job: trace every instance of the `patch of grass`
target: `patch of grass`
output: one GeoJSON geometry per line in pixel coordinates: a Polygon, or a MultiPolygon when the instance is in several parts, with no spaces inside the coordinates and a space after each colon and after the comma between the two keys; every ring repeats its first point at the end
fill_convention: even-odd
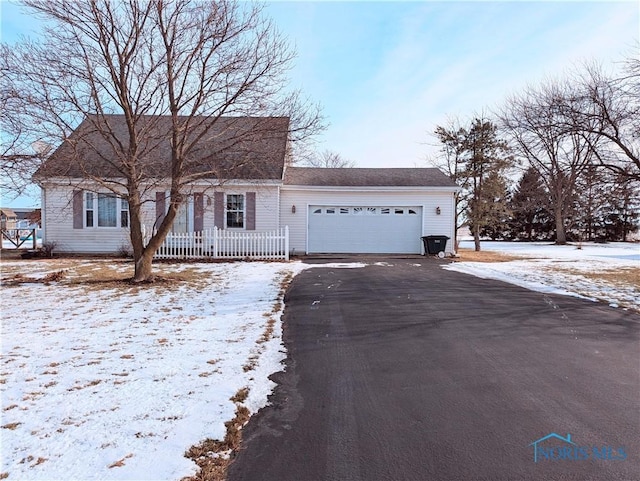
{"type": "Polygon", "coordinates": [[[615,284],[630,286],[640,290],[640,267],[630,267],[628,268],[619,268],[614,271],[610,270],[602,272],[590,272],[582,274],[584,277],[601,280],[615,284]]]}
{"type": "Polygon", "coordinates": [[[245,373],[255,369],[258,359],[259,356],[257,354],[253,354],[248,358],[247,363],[246,362],[243,366],[243,370],[245,373]]]}
{"type": "Polygon", "coordinates": [[[249,387],[245,387],[238,390],[235,395],[230,398],[231,401],[235,403],[242,403],[247,399],[249,392],[249,387]]]}
{"type": "Polygon", "coordinates": [[[237,406],[234,418],[225,423],[226,433],[223,441],[207,439],[198,444],[193,446],[185,453],[185,457],[194,461],[200,469],[194,476],[185,477],[180,481],[225,481],[227,470],[235,453],[240,447],[242,439],[241,431],[243,426],[247,423],[250,417],[250,411],[239,403],[238,399],[245,400],[248,394],[248,388],[241,388],[231,399],[237,406]]]}
{"type": "Polygon", "coordinates": [[[52,282],[60,282],[66,275],[66,270],[61,270],[53,272],[47,274],[41,278],[35,278],[26,276],[20,273],[14,275],[2,281],[5,285],[14,286],[22,284],[31,283],[39,283],[48,284],[52,282]]]}
{"type": "Polygon", "coordinates": [[[14,430],[23,423],[15,422],[14,423],[10,423],[0,426],[3,429],[14,430]]]}
{"type": "Polygon", "coordinates": [[[86,388],[95,386],[101,383],[103,381],[99,380],[94,380],[83,386],[75,386],[71,388],[66,389],[70,392],[74,391],[81,390],[86,388]]]}
{"type": "Polygon", "coordinates": [[[125,460],[133,457],[133,456],[132,452],[124,457],[108,466],[109,470],[110,469],[117,467],[121,467],[125,465],[125,460]]]}
{"type": "Polygon", "coordinates": [[[262,335],[256,342],[258,344],[262,344],[269,341],[271,338],[273,334],[276,320],[272,317],[270,317],[267,322],[265,329],[265,330],[262,335]]]}
{"type": "Polygon", "coordinates": [[[107,262],[102,258],[98,259],[76,258],[71,257],[58,259],[38,259],[30,263],[28,271],[33,273],[45,271],[49,273],[41,278],[31,277],[24,274],[24,265],[3,265],[2,276],[3,285],[15,286],[28,283],[41,283],[48,284],[55,281],[64,286],[81,286],[88,290],[95,290],[119,288],[125,289],[130,293],[136,293],[142,288],[173,288],[176,283],[189,283],[193,289],[200,290],[211,284],[212,280],[210,276],[203,274],[199,268],[194,267],[184,268],[182,263],[154,263],[154,271],[156,275],[149,282],[141,283],[132,283],[133,265],[131,261],[119,259],[111,259],[107,262]],[[172,272],[178,264],[181,269],[177,272],[172,272]]]}
{"type": "Polygon", "coordinates": [[[596,281],[602,281],[617,286],[634,288],[640,290],[640,267],[621,267],[613,269],[605,269],[598,271],[585,271],[578,269],[555,266],[548,269],[556,272],[560,272],[572,275],[579,276],[596,281]]]}
{"type": "Polygon", "coordinates": [[[485,262],[489,263],[494,262],[507,262],[517,260],[523,260],[529,258],[527,257],[492,251],[476,251],[472,249],[463,248],[458,251],[460,257],[455,260],[459,262],[485,262]]]}

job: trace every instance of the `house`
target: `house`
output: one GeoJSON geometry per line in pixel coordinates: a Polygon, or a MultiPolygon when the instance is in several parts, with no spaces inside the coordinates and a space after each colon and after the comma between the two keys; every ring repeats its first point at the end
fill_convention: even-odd
{"type": "MultiPolygon", "coordinates": [[[[191,156],[187,173],[197,173],[184,189],[185,200],[173,224],[173,232],[181,233],[217,230],[247,234],[272,231],[288,226],[290,252],[294,254],[337,253],[392,253],[419,254],[423,252],[421,236],[434,234],[454,237],[454,195],[458,186],[436,168],[352,168],[338,169],[294,167],[288,157],[288,118],[221,118],[207,133],[191,156]]],[[[92,253],[115,253],[130,245],[128,230],[130,221],[127,201],[103,187],[106,181],[124,181],[111,160],[118,151],[91,127],[91,122],[85,120],[65,142],[53,152],[34,177],[42,189],[41,208],[45,241],[55,242],[57,252],[92,253]]],[[[160,119],[150,130],[149,151],[145,153],[149,160],[149,174],[144,182],[143,222],[150,230],[162,220],[168,206],[169,181],[165,177],[170,167],[167,135],[159,127],[164,120],[160,119]]],[[[126,138],[122,116],[108,117],[109,127],[116,137],[126,138]]],[[[452,241],[448,241],[446,251],[453,251],[452,241]]]]}
{"type": "Polygon", "coordinates": [[[21,229],[40,229],[40,215],[41,217],[40,209],[36,208],[14,208],[12,209],[16,216],[17,220],[17,227],[21,229]]]}

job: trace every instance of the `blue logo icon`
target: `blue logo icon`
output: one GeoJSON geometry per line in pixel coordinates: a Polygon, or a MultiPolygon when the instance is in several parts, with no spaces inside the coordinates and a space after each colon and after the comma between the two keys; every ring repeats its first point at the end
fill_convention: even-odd
{"type": "Polygon", "coordinates": [[[596,446],[588,446],[580,445],[573,441],[569,432],[565,437],[553,432],[529,444],[534,450],[534,462],[545,461],[568,461],[603,460],[608,461],[625,460],[627,457],[625,446],[613,447],[608,445],[596,446]]]}

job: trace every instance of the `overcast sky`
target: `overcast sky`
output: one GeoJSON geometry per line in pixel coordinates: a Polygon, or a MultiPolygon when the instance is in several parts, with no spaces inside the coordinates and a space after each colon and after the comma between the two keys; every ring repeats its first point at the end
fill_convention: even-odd
{"type": "MultiPolygon", "coordinates": [[[[434,152],[432,131],[451,117],[467,118],[481,111],[489,112],[508,96],[529,84],[535,85],[546,77],[557,77],[585,61],[598,61],[613,70],[623,58],[639,54],[640,2],[632,0],[623,2],[525,2],[513,1],[491,2],[420,1],[412,2],[268,2],[267,12],[295,47],[298,54],[296,64],[291,73],[292,84],[321,104],[330,127],[319,139],[318,150],[332,150],[353,161],[360,167],[399,167],[426,166],[425,158],[434,152]]],[[[34,23],[7,0],[2,0],[2,41],[12,41],[21,33],[29,33],[34,27],[34,23]]]]}

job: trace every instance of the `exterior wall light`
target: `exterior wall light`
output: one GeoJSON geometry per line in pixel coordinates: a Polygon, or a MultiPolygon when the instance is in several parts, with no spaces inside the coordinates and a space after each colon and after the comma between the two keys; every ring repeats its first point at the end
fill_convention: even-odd
{"type": "Polygon", "coordinates": [[[438,207],[436,207],[435,211],[437,215],[440,215],[441,213],[441,209],[438,205],[438,207]]]}
{"type": "Polygon", "coordinates": [[[292,214],[295,214],[296,212],[296,206],[294,205],[292,205],[291,210],[292,214]]]}

